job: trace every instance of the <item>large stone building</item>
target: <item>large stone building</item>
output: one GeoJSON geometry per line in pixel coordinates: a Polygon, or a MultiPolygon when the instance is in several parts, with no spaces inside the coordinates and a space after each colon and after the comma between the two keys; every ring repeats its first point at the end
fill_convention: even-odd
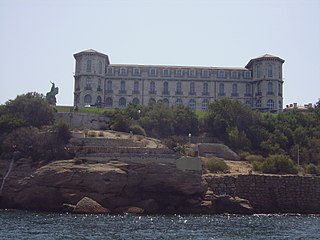
{"type": "Polygon", "coordinates": [[[107,108],[124,107],[130,103],[145,105],[155,102],[161,101],[168,106],[183,104],[190,106],[192,109],[206,111],[209,103],[222,98],[229,98],[238,100],[249,106],[254,110],[260,111],[281,112],[283,107],[283,89],[282,66],[284,60],[278,57],[267,54],[250,60],[246,66],[237,68],[219,67],[179,66],[153,65],[118,64],[111,64],[107,55],[98,52],[94,50],[88,50],[74,54],[76,65],[74,78],[75,80],[74,105],[79,107],[96,105],[107,108]]]}

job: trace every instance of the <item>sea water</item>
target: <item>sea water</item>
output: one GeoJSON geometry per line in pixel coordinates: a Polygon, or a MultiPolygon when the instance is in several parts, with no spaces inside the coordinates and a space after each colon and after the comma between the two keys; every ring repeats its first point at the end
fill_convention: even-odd
{"type": "Polygon", "coordinates": [[[90,215],[58,214],[8,210],[0,210],[0,239],[43,239],[47,240],[56,239],[165,239],[275,239],[320,239],[320,215],[253,215],[249,216],[235,215],[131,215],[127,214],[123,215],[90,215]]]}

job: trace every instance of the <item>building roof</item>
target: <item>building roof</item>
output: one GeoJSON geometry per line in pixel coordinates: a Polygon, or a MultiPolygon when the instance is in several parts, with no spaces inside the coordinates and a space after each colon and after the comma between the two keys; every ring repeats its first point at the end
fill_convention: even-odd
{"type": "Polygon", "coordinates": [[[250,68],[253,62],[257,61],[257,60],[269,58],[270,59],[272,58],[277,60],[283,63],[286,61],[284,60],[279,57],[269,54],[265,54],[260,56],[259,56],[251,59],[245,67],[248,68],[250,68]]]}
{"type": "Polygon", "coordinates": [[[204,66],[184,66],[166,65],[153,65],[135,64],[111,64],[108,66],[113,67],[123,67],[140,68],[144,68],[142,67],[149,68],[160,68],[171,69],[175,69],[179,68],[182,69],[191,68],[198,69],[217,70],[231,70],[244,71],[248,71],[248,69],[247,68],[239,67],[222,67],[204,66]]]}

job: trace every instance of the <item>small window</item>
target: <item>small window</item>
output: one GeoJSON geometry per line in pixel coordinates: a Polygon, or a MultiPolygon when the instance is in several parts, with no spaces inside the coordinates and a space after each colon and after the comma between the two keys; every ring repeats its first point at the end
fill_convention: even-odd
{"type": "Polygon", "coordinates": [[[126,99],[122,97],[122,98],[119,99],[119,107],[123,108],[126,107],[126,99]]]}
{"type": "Polygon", "coordinates": [[[107,74],[109,75],[113,75],[114,74],[114,70],[113,67],[108,67],[107,70],[107,74]]]}
{"type": "Polygon", "coordinates": [[[202,70],[201,75],[203,77],[209,77],[209,71],[207,70],[202,70]]]}
{"type": "Polygon", "coordinates": [[[138,81],[134,81],[134,91],[135,93],[139,92],[139,82],[138,81]]]}
{"type": "Polygon", "coordinates": [[[221,96],[225,96],[224,88],[224,84],[222,83],[220,83],[219,86],[219,91],[218,95],[221,96]]]}
{"type": "Polygon", "coordinates": [[[272,66],[270,63],[268,66],[268,77],[272,77],[273,73],[272,75],[272,69],[273,71],[272,66]]]}
{"type": "Polygon", "coordinates": [[[196,101],[194,99],[190,99],[189,103],[189,107],[193,110],[196,110],[196,101]]]}
{"type": "Polygon", "coordinates": [[[107,97],[109,98],[106,98],[106,107],[112,107],[113,105],[113,99],[111,97],[107,97]]]}
{"type": "Polygon", "coordinates": [[[232,78],[236,79],[239,78],[239,72],[233,71],[232,72],[232,78]]]}
{"type": "Polygon", "coordinates": [[[109,80],[107,82],[107,89],[105,90],[109,91],[112,91],[112,82],[113,81],[109,80]]]}
{"type": "Polygon", "coordinates": [[[91,90],[92,89],[91,84],[92,86],[92,81],[89,77],[88,79],[87,77],[86,82],[85,90],[91,90]]]}
{"type": "Polygon", "coordinates": [[[169,101],[166,97],[164,100],[163,98],[163,102],[164,106],[169,107],[169,101]]]}
{"type": "Polygon", "coordinates": [[[177,86],[176,93],[178,94],[182,94],[182,85],[181,81],[179,81],[177,82],[177,86]]]}
{"type": "Polygon", "coordinates": [[[225,78],[225,72],[223,71],[219,71],[218,74],[218,78],[225,78]]]}
{"type": "Polygon", "coordinates": [[[150,93],[154,93],[152,94],[156,93],[156,89],[155,91],[156,88],[155,83],[153,80],[151,83],[150,81],[150,93]]]}
{"type": "Polygon", "coordinates": [[[257,73],[257,78],[260,78],[261,76],[261,70],[260,65],[257,65],[257,69],[256,67],[257,71],[256,69],[257,73]]]}
{"type": "Polygon", "coordinates": [[[183,103],[182,99],[178,98],[176,101],[176,105],[178,106],[183,104],[183,103]]]}
{"type": "Polygon", "coordinates": [[[267,94],[270,95],[274,94],[273,93],[273,83],[272,82],[268,82],[268,90],[267,94]]]}
{"type": "Polygon", "coordinates": [[[257,84],[257,93],[260,94],[261,94],[261,86],[260,82],[258,83],[257,84]]]}
{"type": "Polygon", "coordinates": [[[91,72],[91,66],[92,68],[91,64],[92,66],[92,61],[91,60],[87,60],[87,72],[91,72]]]}
{"type": "Polygon", "coordinates": [[[208,95],[209,94],[208,89],[208,84],[209,83],[205,82],[203,84],[203,95],[208,95]]]}
{"type": "Polygon", "coordinates": [[[184,74],[182,74],[182,69],[176,69],[175,74],[175,75],[180,77],[184,74]]]}
{"type": "Polygon", "coordinates": [[[261,100],[257,100],[256,102],[256,106],[257,108],[261,108],[261,100]]]}
{"type": "Polygon", "coordinates": [[[190,95],[195,95],[195,84],[196,83],[192,82],[190,84],[190,93],[189,91],[190,95]]]}
{"type": "Polygon", "coordinates": [[[156,76],[156,69],[150,69],[149,72],[149,76],[156,76]]]}
{"type": "Polygon", "coordinates": [[[133,75],[135,76],[139,76],[140,74],[140,69],[138,68],[134,68],[133,71],[133,75]]]}
{"type": "Polygon", "coordinates": [[[127,75],[127,69],[125,68],[120,68],[120,75],[127,75]]]}
{"type": "Polygon", "coordinates": [[[96,100],[96,104],[99,105],[101,105],[102,100],[101,96],[98,96],[96,100]]]}
{"type": "Polygon", "coordinates": [[[270,98],[267,102],[267,107],[269,110],[273,110],[274,108],[274,101],[271,99],[270,98]]]}
{"type": "Polygon", "coordinates": [[[85,95],[84,98],[84,105],[91,105],[92,101],[92,99],[91,95],[87,94],[89,95],[85,95]]]}
{"type": "Polygon", "coordinates": [[[99,61],[99,74],[102,74],[102,63],[103,62],[99,61]]]}
{"type": "Polygon", "coordinates": [[[163,76],[167,76],[166,77],[170,76],[170,72],[169,69],[163,69],[163,76]]]}
{"type": "Polygon", "coordinates": [[[163,85],[163,94],[169,94],[168,87],[168,82],[164,82],[163,85]]]}
{"type": "Polygon", "coordinates": [[[233,84],[232,87],[232,96],[238,96],[238,93],[237,90],[238,92],[237,87],[238,89],[237,85],[238,84],[233,84]]]}
{"type": "Polygon", "coordinates": [[[246,85],[246,89],[245,96],[251,96],[251,88],[250,84],[247,83],[246,85]]]}
{"type": "Polygon", "coordinates": [[[207,111],[208,109],[209,100],[207,99],[203,99],[202,104],[202,110],[207,111]]]}
{"type": "Polygon", "coordinates": [[[191,68],[188,72],[188,76],[191,77],[195,77],[196,75],[196,71],[192,69],[191,68]]]}
{"type": "Polygon", "coordinates": [[[140,102],[138,98],[134,98],[132,102],[134,105],[139,105],[140,102]]]}
{"type": "Polygon", "coordinates": [[[249,71],[245,72],[244,73],[244,78],[248,79],[251,78],[251,72],[249,71]]]}

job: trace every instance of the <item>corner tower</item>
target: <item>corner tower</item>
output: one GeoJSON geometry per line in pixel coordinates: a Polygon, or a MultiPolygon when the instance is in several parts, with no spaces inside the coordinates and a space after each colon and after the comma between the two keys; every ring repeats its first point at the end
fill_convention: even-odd
{"type": "Polygon", "coordinates": [[[267,54],[250,60],[246,67],[248,69],[252,72],[253,100],[253,108],[259,111],[268,112],[275,112],[277,113],[282,112],[283,106],[283,88],[282,65],[285,61],[278,57],[267,54]]]}
{"type": "Polygon", "coordinates": [[[74,77],[75,81],[74,88],[74,106],[79,106],[81,107],[89,105],[98,105],[102,103],[104,94],[105,84],[105,71],[106,67],[110,64],[108,56],[91,49],[74,54],[76,62],[75,67],[75,73],[74,77]]]}

